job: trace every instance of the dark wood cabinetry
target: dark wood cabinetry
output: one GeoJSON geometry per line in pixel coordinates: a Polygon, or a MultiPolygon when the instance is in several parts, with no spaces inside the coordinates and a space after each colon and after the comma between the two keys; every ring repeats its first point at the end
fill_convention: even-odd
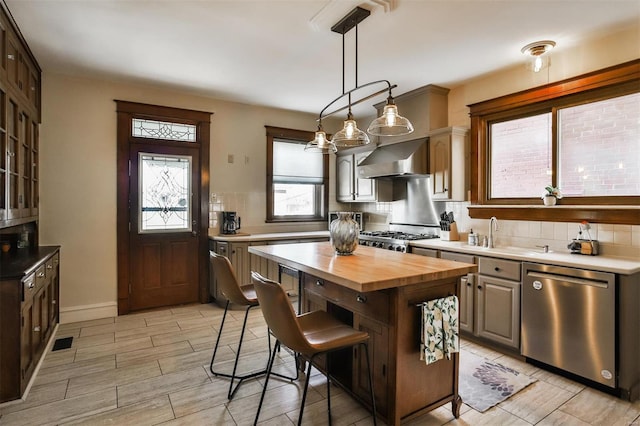
{"type": "Polygon", "coordinates": [[[39,196],[38,185],[38,162],[39,124],[41,120],[41,71],[38,64],[9,14],[3,2],[0,8],[0,82],[0,228],[37,220],[39,196]]]}
{"type": "Polygon", "coordinates": [[[59,247],[40,247],[24,253],[11,253],[3,256],[0,260],[1,269],[0,282],[0,358],[0,403],[18,398],[22,396],[49,341],[53,335],[53,331],[59,319],[58,301],[59,297],[59,247]]]}

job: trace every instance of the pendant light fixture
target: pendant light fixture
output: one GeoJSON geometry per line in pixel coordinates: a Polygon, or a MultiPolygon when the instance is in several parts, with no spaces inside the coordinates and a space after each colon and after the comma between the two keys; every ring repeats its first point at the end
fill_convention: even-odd
{"type": "Polygon", "coordinates": [[[318,119],[319,125],[314,140],[310,141],[304,149],[308,151],[325,153],[336,152],[338,147],[351,147],[369,144],[370,139],[367,133],[376,136],[396,136],[408,134],[413,132],[413,126],[407,119],[399,115],[392,94],[392,89],[397,88],[387,80],[378,80],[358,86],[358,24],[370,15],[371,11],[357,6],[330,29],[342,35],[342,94],[325,106],[320,113],[318,119]],[[371,123],[366,132],[359,129],[352,113],[351,107],[388,91],[388,97],[382,116],[371,123]],[[345,44],[344,35],[355,27],[355,88],[345,92],[345,44]],[[344,122],[343,129],[337,132],[329,142],[322,128],[322,119],[346,109],[348,110],[347,118],[344,122]],[[359,98],[353,102],[352,96],[372,87],[386,84],[384,88],[359,98]],[[346,96],[348,100],[347,105],[326,113],[328,109],[346,96]]]}
{"type": "Polygon", "coordinates": [[[539,72],[543,68],[548,65],[548,55],[545,54],[553,49],[556,44],[554,41],[548,40],[544,40],[542,41],[534,42],[527,45],[522,48],[521,51],[523,54],[531,56],[531,68],[535,73],[539,72]]]}

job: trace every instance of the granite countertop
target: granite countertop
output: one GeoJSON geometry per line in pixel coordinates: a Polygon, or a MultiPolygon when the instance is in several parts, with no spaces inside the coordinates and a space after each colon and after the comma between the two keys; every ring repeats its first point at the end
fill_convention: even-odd
{"type": "Polygon", "coordinates": [[[545,264],[571,267],[629,275],[640,272],[640,259],[636,258],[619,257],[598,255],[594,256],[571,254],[567,252],[557,252],[552,250],[545,254],[541,248],[506,247],[486,248],[475,246],[471,246],[462,241],[447,241],[436,239],[412,241],[411,246],[470,254],[485,257],[491,257],[545,264]]]}
{"type": "Polygon", "coordinates": [[[60,246],[40,246],[29,249],[18,249],[8,253],[3,253],[0,257],[0,280],[20,279],[34,270],[36,266],[60,248],[60,246]]]}
{"type": "Polygon", "coordinates": [[[211,239],[216,241],[239,242],[270,241],[300,239],[323,238],[329,238],[329,230],[324,231],[314,231],[298,232],[276,233],[252,234],[240,233],[227,235],[227,234],[214,235],[209,237],[211,239]]]}
{"type": "Polygon", "coordinates": [[[304,243],[281,245],[255,246],[249,247],[249,252],[330,281],[359,292],[366,292],[412,285],[442,279],[461,276],[477,270],[476,265],[398,252],[391,252],[372,247],[359,246],[351,256],[338,256],[329,242],[310,242],[304,243]]]}

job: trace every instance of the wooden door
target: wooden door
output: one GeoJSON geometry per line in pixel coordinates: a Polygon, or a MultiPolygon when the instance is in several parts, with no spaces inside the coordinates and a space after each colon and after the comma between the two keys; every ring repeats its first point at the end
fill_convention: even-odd
{"type": "Polygon", "coordinates": [[[199,191],[192,189],[200,187],[199,150],[189,147],[170,147],[136,143],[131,145],[130,154],[131,173],[130,178],[130,273],[131,279],[130,306],[132,310],[196,302],[198,298],[199,267],[198,260],[198,221],[194,214],[200,203],[199,191]]]}
{"type": "Polygon", "coordinates": [[[118,117],[117,156],[118,182],[117,217],[118,253],[118,313],[123,314],[137,310],[188,303],[209,301],[208,225],[209,219],[209,146],[211,113],[116,100],[118,117]]]}

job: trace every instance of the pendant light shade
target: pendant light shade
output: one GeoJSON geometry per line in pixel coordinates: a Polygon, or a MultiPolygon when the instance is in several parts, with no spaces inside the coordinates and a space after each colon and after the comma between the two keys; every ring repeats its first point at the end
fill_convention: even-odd
{"type": "Polygon", "coordinates": [[[369,144],[370,140],[367,134],[363,130],[358,129],[356,121],[353,118],[350,110],[344,124],[343,129],[334,134],[332,141],[336,147],[351,147],[369,144]]]}
{"type": "Polygon", "coordinates": [[[328,154],[329,153],[335,153],[337,150],[336,146],[327,138],[326,134],[323,130],[321,123],[316,131],[314,140],[308,142],[305,147],[305,151],[316,153],[328,154]]]}
{"type": "Polygon", "coordinates": [[[320,124],[323,118],[348,109],[348,114],[342,129],[334,134],[331,141],[328,140],[320,125],[313,141],[309,142],[305,148],[306,151],[322,153],[336,152],[338,148],[345,148],[366,145],[371,142],[367,132],[375,136],[396,136],[403,135],[413,132],[413,126],[407,119],[399,115],[391,93],[396,86],[391,84],[388,80],[379,80],[360,85],[358,85],[358,24],[370,15],[370,11],[361,7],[356,7],[331,28],[332,31],[342,35],[342,93],[322,109],[318,118],[320,124]],[[373,121],[366,132],[359,129],[351,111],[351,107],[386,92],[388,92],[388,97],[382,117],[373,121]],[[355,28],[355,87],[345,92],[345,34],[355,28]],[[371,93],[374,87],[384,85],[384,88],[371,93]],[[348,98],[346,105],[343,104],[344,98],[348,98]],[[356,99],[352,100],[352,94],[356,99]]]}
{"type": "Polygon", "coordinates": [[[408,119],[399,115],[397,108],[392,97],[388,96],[387,103],[384,107],[382,115],[378,118],[371,122],[366,132],[374,136],[398,136],[412,133],[414,130],[413,126],[408,119]]]}

